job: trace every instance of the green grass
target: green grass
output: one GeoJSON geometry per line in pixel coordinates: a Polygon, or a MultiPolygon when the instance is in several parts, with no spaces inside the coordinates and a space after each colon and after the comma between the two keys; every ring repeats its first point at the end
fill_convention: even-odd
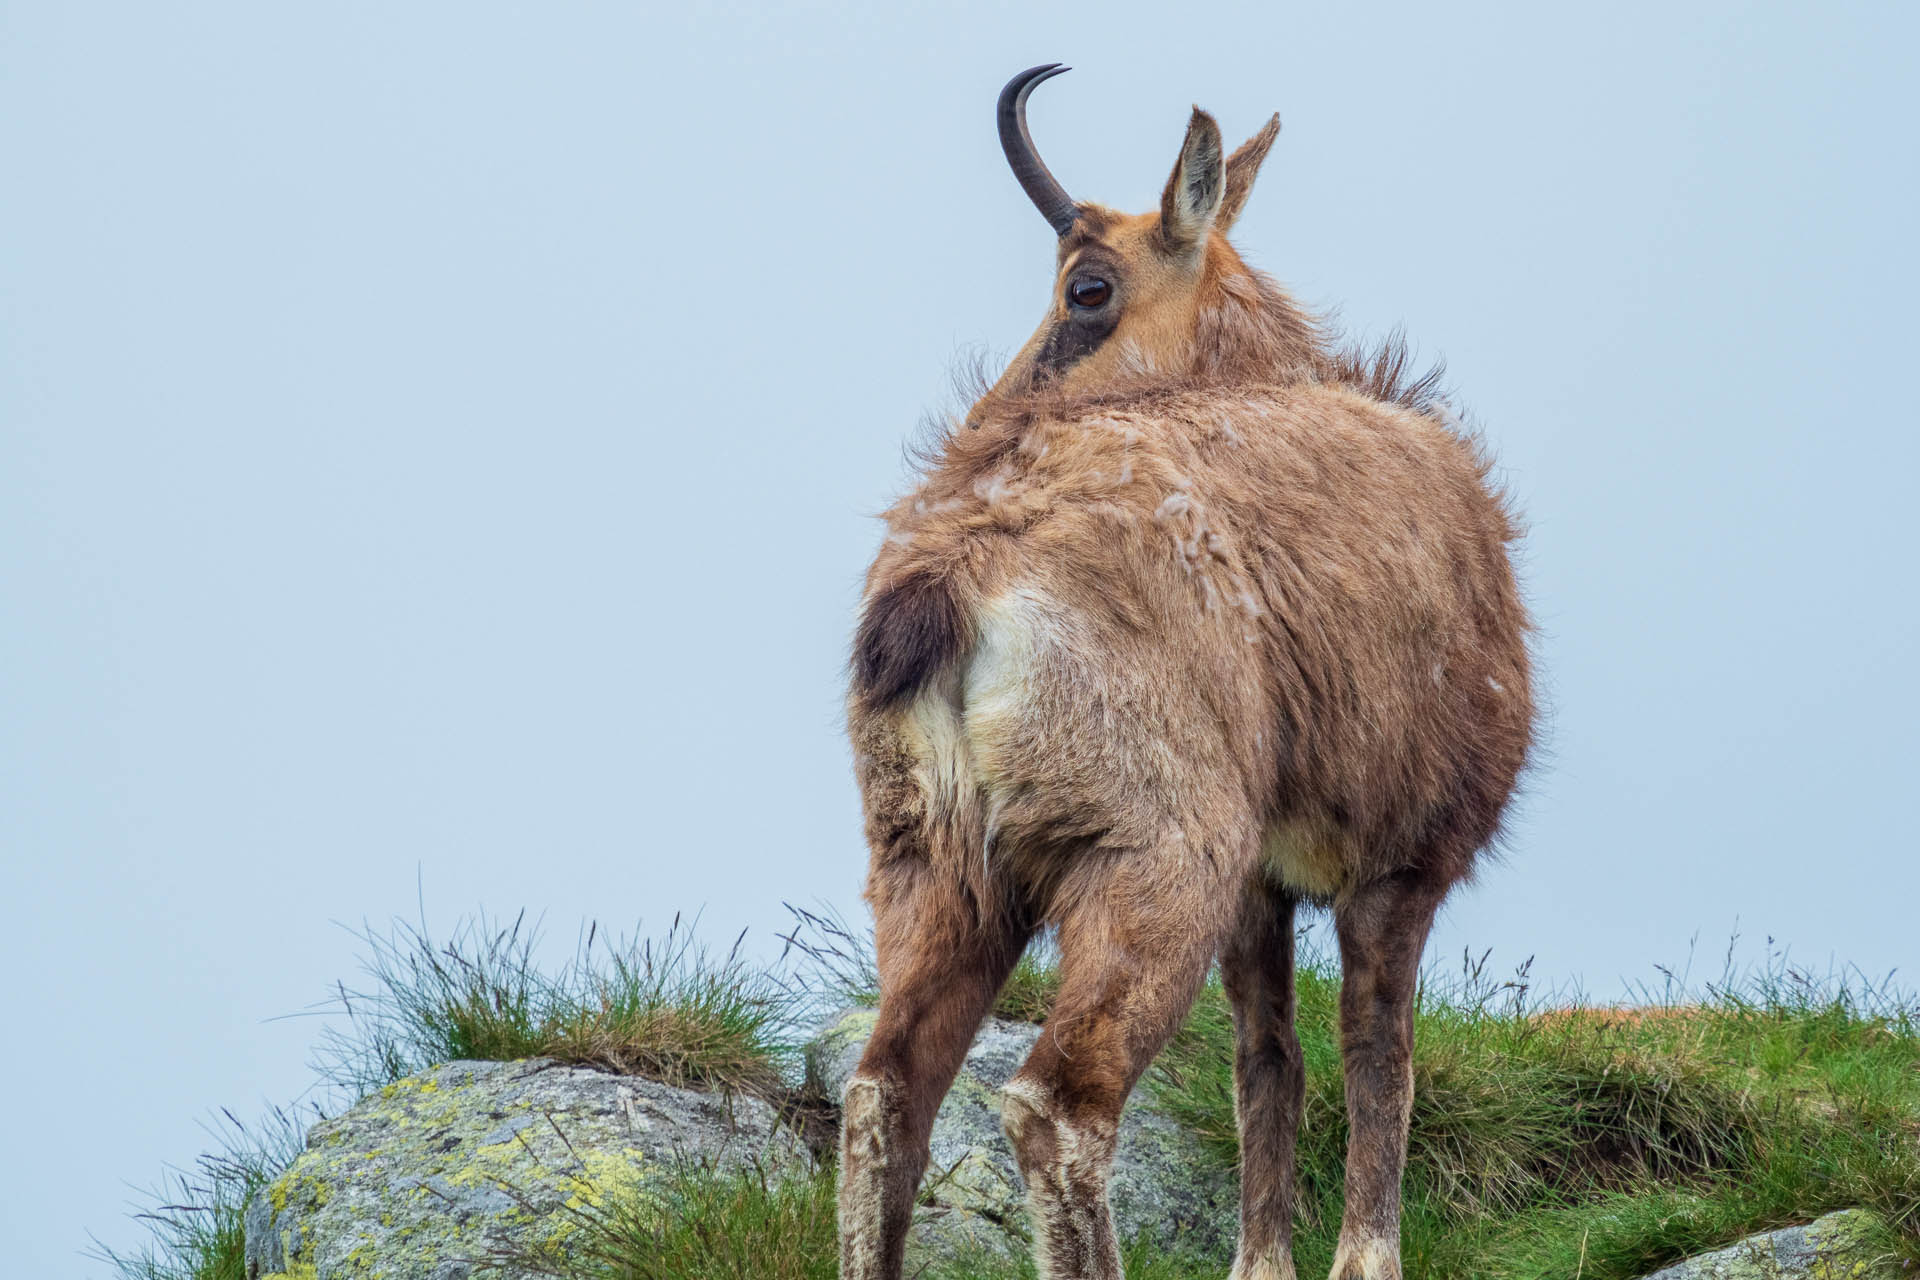
{"type": "Polygon", "coordinates": [[[243,1217],[248,1199],[285,1169],[301,1148],[305,1125],[287,1111],[275,1111],[251,1128],[226,1112],[213,1132],[218,1150],[200,1156],[190,1169],[172,1171],[143,1197],[148,1205],[133,1216],[148,1229],[150,1240],[134,1252],[122,1253],[97,1243],[86,1256],[109,1265],[123,1280],[245,1280],[243,1217]]]}
{"type": "MultiPolygon", "coordinates": [[[[1405,1195],[1403,1252],[1406,1276],[1526,1280],[1560,1275],[1624,1280],[1747,1234],[1856,1205],[1875,1209],[1889,1228],[1885,1249],[1920,1262],[1920,1032],[1910,1005],[1857,983],[1810,981],[1779,963],[1743,981],[1710,987],[1697,1001],[1634,1011],[1544,1009],[1528,1001],[1525,980],[1495,987],[1473,972],[1460,982],[1428,985],[1417,1019],[1414,1108],[1405,1195]]],[[[1295,1249],[1303,1276],[1329,1268],[1338,1228],[1346,1127],[1338,1050],[1338,967],[1309,948],[1301,964],[1299,1030],[1307,1064],[1308,1093],[1299,1151],[1301,1206],[1295,1249]]],[[[1229,1011],[1216,979],[1146,1084],[1163,1106],[1201,1135],[1218,1160],[1235,1159],[1229,1011]]]]}
{"type": "MultiPolygon", "coordinates": [[[[1523,973],[1498,983],[1470,964],[1456,980],[1427,979],[1417,1017],[1415,1091],[1402,1248],[1408,1280],[1628,1280],[1750,1233],[1864,1205],[1885,1225],[1873,1251],[1920,1265],[1920,1017],[1905,998],[1852,977],[1812,980],[1775,955],[1757,972],[1688,993],[1677,979],[1626,1011],[1535,998],[1523,973]]],[[[801,1024],[824,1007],[874,1001],[873,964],[863,937],[837,920],[802,912],[789,946],[805,963],[764,971],[698,945],[678,919],[661,940],[604,944],[592,929],[557,973],[536,966],[537,937],[524,923],[469,922],[442,943],[407,925],[364,934],[366,983],[338,991],[318,1062],[327,1081],[357,1094],[449,1059],[545,1056],[701,1087],[744,1090],[793,1104],[801,1024]]],[[[644,1197],[580,1209],[584,1252],[566,1265],[519,1258],[521,1269],[590,1280],[824,1279],[835,1274],[834,1175],[831,1167],[793,1181],[681,1168],[644,1197]]],[[[298,1128],[284,1119],[257,1138],[235,1127],[221,1150],[157,1189],[146,1217],[154,1242],[135,1256],[95,1251],[128,1280],[239,1280],[242,1206],[297,1150],[298,1128]]],[[[1346,1127],[1338,1050],[1338,967],[1307,940],[1301,951],[1298,1024],[1309,1076],[1298,1163],[1301,1194],[1295,1253],[1304,1277],[1327,1271],[1339,1222],[1346,1127]]],[[[1236,1159],[1229,1008],[1215,978],[1143,1086],[1223,1163],[1236,1159]]],[[[1044,1023],[1059,988],[1054,954],[1043,942],[1023,958],[995,1007],[1001,1016],[1044,1023]]],[[[1143,1239],[1127,1250],[1131,1280],[1223,1276],[1227,1261],[1170,1255],[1143,1239]]],[[[1028,1262],[979,1256],[939,1260],[920,1280],[1030,1280],[1028,1262]]],[[[830,1115],[808,1115],[817,1140],[830,1115]]]]}
{"type": "MultiPolygon", "coordinates": [[[[879,981],[869,938],[855,929],[836,913],[817,913],[788,905],[796,921],[793,931],[784,937],[790,951],[803,955],[810,965],[804,982],[816,1005],[876,1007],[879,1000],[879,981]]],[[[1044,1023],[1059,990],[1057,954],[1050,936],[1042,933],[1021,957],[997,997],[992,1016],[1017,1021],[1044,1023]]]]}
{"type": "Polygon", "coordinates": [[[1050,943],[1043,941],[1022,956],[996,999],[994,1015],[1001,1018],[1034,1023],[1044,1023],[1058,994],[1060,980],[1050,943]]]}
{"type": "Polygon", "coordinates": [[[792,984],[742,961],[738,945],[721,954],[704,948],[678,916],[661,938],[603,941],[596,925],[587,932],[572,959],[553,973],[542,972],[535,960],[539,936],[522,915],[506,926],[481,918],[461,924],[446,942],[436,942],[420,927],[397,923],[385,934],[363,929],[365,987],[339,989],[330,1007],[344,1022],[325,1031],[316,1066],[328,1083],[358,1095],[449,1060],[543,1057],[656,1079],[669,1084],[779,1096],[796,1053],[791,1022],[800,994],[792,984]]]}
{"type": "MultiPolygon", "coordinates": [[[[1662,998],[1625,1011],[1533,999],[1525,972],[1499,983],[1470,963],[1456,981],[1427,980],[1418,1015],[1414,1106],[1402,1249],[1408,1280],[1630,1279],[1752,1233],[1856,1206],[1874,1209],[1885,1229],[1865,1242],[1870,1254],[1920,1263],[1920,1030],[1910,1003],[1857,979],[1812,981],[1774,955],[1762,970],[1688,996],[1671,979],[1662,998]]],[[[580,1277],[808,1277],[833,1275],[832,1171],[781,1187],[687,1170],[670,1196],[626,1209],[597,1236],[606,1248],[580,1277]]],[[[1310,1081],[1299,1155],[1301,1210],[1295,1245],[1302,1276],[1329,1269],[1340,1216],[1346,1128],[1338,1048],[1338,967],[1332,957],[1303,945],[1298,1023],[1310,1081]]],[[[1223,1162],[1235,1160],[1230,1011],[1215,978],[1144,1086],[1223,1162]]],[[[872,962],[844,924],[802,914],[833,1000],[873,1003],[872,962]]],[[[1000,1016],[1044,1023],[1059,986],[1052,953],[1043,944],[1023,958],[995,1007],[1000,1016]]],[[[1227,1261],[1170,1255],[1141,1239],[1127,1250],[1131,1280],[1224,1275],[1227,1261]]],[[[1031,1280],[1030,1263],[978,1255],[936,1261],[921,1280],[1031,1280]]]]}
{"type": "MultiPolygon", "coordinates": [[[[811,1175],[775,1182],[759,1172],[718,1175],[695,1164],[675,1169],[645,1196],[616,1199],[601,1207],[584,1206],[574,1209],[585,1248],[564,1261],[534,1250],[500,1252],[491,1260],[516,1272],[574,1280],[833,1280],[838,1273],[834,1170],[826,1165],[811,1175]]],[[[919,1280],[1037,1280],[1028,1258],[1011,1259],[980,1250],[937,1259],[912,1276],[919,1280]]],[[[1208,1261],[1165,1251],[1143,1239],[1125,1249],[1128,1280],[1191,1280],[1208,1261]]]]}
{"type": "Polygon", "coordinates": [[[575,1254],[562,1260],[543,1250],[503,1251],[490,1259],[503,1268],[520,1273],[583,1280],[833,1280],[837,1273],[836,1194],[831,1169],[796,1178],[774,1179],[759,1171],[721,1175],[699,1165],[686,1164],[669,1171],[642,1196],[615,1197],[602,1205],[579,1204],[570,1210],[576,1219],[575,1254]]]}

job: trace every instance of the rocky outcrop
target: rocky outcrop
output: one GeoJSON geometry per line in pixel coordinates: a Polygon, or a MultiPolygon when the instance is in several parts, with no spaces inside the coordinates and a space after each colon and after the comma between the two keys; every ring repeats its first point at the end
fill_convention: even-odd
{"type": "Polygon", "coordinates": [[[1727,1248],[1705,1254],[1656,1272],[1646,1280],[1891,1280],[1906,1274],[1897,1260],[1880,1256],[1874,1245],[1875,1221],[1858,1210],[1833,1213],[1808,1224],[1756,1235],[1727,1248]]]}
{"type": "Polygon", "coordinates": [[[466,1280],[491,1247],[503,1243],[562,1252],[581,1224],[580,1211],[601,1204],[608,1195],[642,1187],[673,1160],[693,1160],[725,1170],[759,1163],[774,1170],[811,1168],[811,1157],[764,1102],[722,1097],[540,1060],[514,1062],[455,1062],[387,1087],[310,1131],[303,1154],[250,1204],[245,1220],[248,1276],[294,1280],[466,1280]]]}
{"type": "MultiPolygon", "coordinates": [[[[1001,1252],[1026,1248],[1024,1197],[1013,1156],[1000,1127],[1000,1089],[1018,1068],[1045,1029],[1028,1023],[991,1020],[982,1028],[936,1118],[931,1140],[931,1160],[915,1229],[914,1252],[946,1250],[964,1243],[1001,1252]]],[[[1145,1088],[1136,1091],[1123,1114],[1110,1189],[1116,1226],[1123,1239],[1145,1234],[1161,1244],[1212,1252],[1229,1250],[1237,1224],[1237,1189],[1230,1171],[1208,1155],[1194,1137],[1155,1107],[1145,1088]]],[[[832,1019],[813,1047],[808,1068],[817,1088],[835,1099],[842,1093],[875,1022],[871,1010],[853,1010],[832,1019]]]]}

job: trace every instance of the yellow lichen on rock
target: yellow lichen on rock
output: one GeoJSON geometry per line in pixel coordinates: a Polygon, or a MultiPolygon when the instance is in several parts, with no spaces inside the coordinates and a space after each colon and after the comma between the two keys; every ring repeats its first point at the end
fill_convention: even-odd
{"type": "Polygon", "coordinates": [[[289,1265],[287,1270],[260,1274],[256,1280],[318,1280],[317,1268],[312,1263],[296,1262],[289,1265]]]}
{"type": "Polygon", "coordinates": [[[299,1276],[303,1267],[331,1277],[425,1276],[446,1261],[478,1260],[502,1245],[565,1257],[584,1218],[618,1199],[645,1196],[648,1181],[672,1160],[691,1159],[723,1168],[811,1169],[811,1156],[765,1104],[745,1097],[732,1099],[540,1060],[516,1063],[454,1063],[385,1087],[338,1117],[320,1123],[295,1163],[247,1210],[247,1258],[261,1275],[299,1276]]]}

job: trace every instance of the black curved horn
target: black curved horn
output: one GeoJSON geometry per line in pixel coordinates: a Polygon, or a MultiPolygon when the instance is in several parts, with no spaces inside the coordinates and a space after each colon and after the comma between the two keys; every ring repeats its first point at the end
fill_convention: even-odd
{"type": "Polygon", "coordinates": [[[1078,217],[1077,205],[1050,172],[1037,153],[1026,122],[1026,100],[1038,83],[1071,69],[1060,64],[1046,64],[1023,71],[1008,82],[999,96],[997,111],[998,129],[1002,146],[1013,172],[1023,189],[1058,235],[1065,236],[1078,217]]]}

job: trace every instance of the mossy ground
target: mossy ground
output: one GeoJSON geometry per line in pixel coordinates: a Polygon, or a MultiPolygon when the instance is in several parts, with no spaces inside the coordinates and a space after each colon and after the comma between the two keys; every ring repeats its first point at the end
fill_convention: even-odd
{"type": "MultiPolygon", "coordinates": [[[[1455,982],[1428,981],[1418,1017],[1415,1104],[1402,1249],[1408,1280],[1535,1280],[1544,1276],[1626,1280],[1751,1233],[1862,1205],[1879,1221],[1858,1248],[1920,1266],[1920,1020],[1907,1000],[1857,981],[1808,979],[1777,958],[1759,972],[1617,1010],[1531,997],[1524,979],[1494,983],[1472,968],[1455,982]]],[[[348,996],[351,1038],[329,1042],[334,1079],[383,1084],[441,1057],[519,1057],[573,1046],[571,1060],[694,1083],[777,1081],[792,1074],[803,997],[871,999],[871,968],[854,935],[814,919],[812,986],[748,971],[733,952],[715,959],[674,930],[670,949],[622,948],[623,965],[580,963],[556,980],[536,973],[523,931],[476,926],[440,948],[407,931],[374,940],[374,993],[348,996]]],[[[786,1181],[678,1170],[667,1192],[578,1206],[577,1238],[590,1243],[560,1274],[613,1278],[811,1280],[835,1273],[832,1172],[786,1181]]],[[[1308,944],[1299,970],[1299,1024],[1310,1080],[1299,1154],[1301,1204],[1295,1249],[1303,1277],[1326,1272],[1339,1222],[1345,1126],[1337,1037],[1338,967],[1308,944]]],[[[238,1208],[283,1162],[264,1146],[257,1155],[204,1166],[193,1196],[154,1218],[156,1246],[137,1258],[100,1255],[137,1280],[238,1280],[238,1208]]],[[[1229,1010],[1216,980],[1144,1084],[1225,1163],[1234,1159],[1229,1010]]],[[[1058,981],[1043,949],[1010,980],[999,1013],[1043,1022],[1058,981]]],[[[1132,1280],[1225,1275],[1226,1260],[1170,1256],[1138,1240],[1128,1250],[1132,1280]]],[[[926,1280],[1031,1276],[1027,1263],[982,1257],[945,1260],[926,1280]]]]}

